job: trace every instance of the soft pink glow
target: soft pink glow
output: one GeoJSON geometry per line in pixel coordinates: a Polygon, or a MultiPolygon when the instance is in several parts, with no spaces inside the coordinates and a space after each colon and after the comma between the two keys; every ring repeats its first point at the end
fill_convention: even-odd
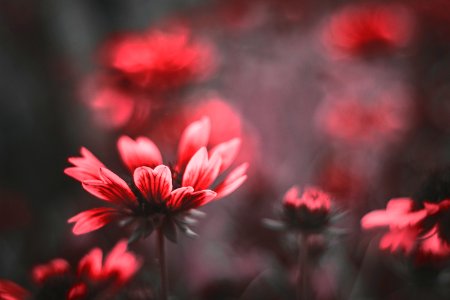
{"type": "Polygon", "coordinates": [[[32,277],[34,282],[42,285],[45,281],[52,277],[56,277],[61,276],[70,272],[70,266],[67,261],[63,259],[58,258],[53,260],[46,264],[39,265],[34,267],[32,271],[32,277]]]}

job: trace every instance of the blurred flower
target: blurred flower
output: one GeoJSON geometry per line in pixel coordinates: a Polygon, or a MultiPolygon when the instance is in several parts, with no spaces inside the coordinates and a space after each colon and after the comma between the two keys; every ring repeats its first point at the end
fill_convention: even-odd
{"type": "Polygon", "coordinates": [[[237,154],[241,139],[235,138],[214,147],[208,151],[206,147],[209,138],[210,126],[208,118],[204,118],[189,125],[183,133],[179,142],[177,163],[170,168],[162,164],[162,156],[158,148],[151,140],[141,136],[135,140],[123,135],[118,141],[118,150],[123,161],[134,178],[129,184],[107,168],[91,153],[85,148],[80,149],[82,156],[69,158],[69,162],[75,166],[64,169],[66,174],[82,182],[83,188],[100,199],[111,203],[116,207],[102,207],[85,211],[71,218],[69,222],[76,223],[73,230],[74,234],[83,234],[100,228],[113,221],[121,220],[126,223],[133,223],[137,227],[131,239],[143,238],[160,226],[167,237],[172,240],[176,240],[176,227],[187,233],[192,233],[187,226],[186,217],[190,210],[206,204],[212,200],[224,197],[239,187],[246,180],[247,163],[240,165],[223,177],[224,172],[231,166],[237,154]],[[216,182],[220,176],[222,181],[216,182]]]}
{"type": "Polygon", "coordinates": [[[348,56],[368,56],[387,52],[404,47],[408,44],[411,39],[413,31],[412,17],[409,12],[405,7],[397,5],[366,5],[362,6],[355,6],[346,8],[332,17],[325,32],[325,43],[335,55],[348,56]]]}
{"type": "Polygon", "coordinates": [[[28,291],[13,282],[5,280],[0,280],[0,298],[7,300],[16,300],[29,299],[32,294],[34,299],[66,299],[70,300],[81,299],[92,299],[101,295],[104,296],[116,293],[118,289],[130,280],[141,267],[141,261],[131,252],[127,251],[127,245],[126,241],[120,241],[111,251],[103,262],[102,258],[103,254],[99,248],[93,249],[79,261],[77,272],[72,271],[69,264],[66,260],[60,258],[54,259],[48,263],[35,266],[32,271],[32,278],[36,286],[33,292],[28,291]]]}
{"type": "Polygon", "coordinates": [[[361,224],[364,229],[368,229],[380,227],[389,227],[389,231],[383,236],[380,242],[380,248],[384,250],[388,250],[392,252],[400,251],[409,254],[414,252],[419,256],[428,255],[434,257],[446,257],[450,255],[450,244],[439,236],[438,231],[438,225],[434,225],[429,231],[425,225],[430,217],[434,217],[441,213],[449,208],[450,200],[443,201],[441,204],[426,203],[424,209],[414,210],[414,201],[409,198],[396,198],[390,200],[387,205],[386,210],[377,210],[367,213],[361,220],[361,224]]]}
{"type": "Polygon", "coordinates": [[[189,28],[177,28],[168,32],[164,32],[159,30],[151,30],[143,34],[130,34],[109,43],[105,48],[101,63],[107,68],[117,72],[126,80],[133,85],[138,87],[156,91],[178,88],[194,81],[207,78],[212,72],[214,65],[214,57],[212,48],[209,44],[193,39],[189,28]]]}
{"type": "Polygon", "coordinates": [[[405,121],[403,116],[406,108],[400,103],[395,102],[387,98],[382,98],[372,101],[364,101],[353,98],[332,100],[324,101],[317,111],[316,120],[319,127],[330,136],[338,140],[351,144],[360,144],[381,145],[396,139],[398,133],[403,131],[406,126],[405,121]]]}
{"type": "Polygon", "coordinates": [[[265,219],[264,222],[268,227],[275,229],[289,229],[298,230],[306,234],[320,233],[328,229],[331,220],[335,217],[331,210],[331,196],[317,187],[305,187],[300,197],[299,194],[299,188],[296,186],[292,186],[285,194],[283,198],[283,209],[280,221],[265,219]]]}
{"type": "Polygon", "coordinates": [[[329,195],[318,188],[314,187],[306,187],[299,198],[299,191],[298,187],[294,186],[286,192],[283,199],[283,203],[285,219],[285,222],[292,227],[307,231],[315,231],[320,230],[327,225],[330,215],[331,200],[329,195]]]}

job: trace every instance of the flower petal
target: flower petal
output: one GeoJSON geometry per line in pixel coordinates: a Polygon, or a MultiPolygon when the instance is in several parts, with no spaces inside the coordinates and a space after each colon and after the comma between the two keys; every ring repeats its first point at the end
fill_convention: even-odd
{"type": "Polygon", "coordinates": [[[69,263],[65,260],[60,258],[56,258],[49,262],[50,263],[35,266],[32,271],[32,277],[34,282],[38,284],[44,284],[44,282],[53,277],[57,277],[67,273],[70,271],[70,267],[69,263]]]}
{"type": "Polygon", "coordinates": [[[221,158],[218,152],[214,156],[208,159],[208,153],[205,147],[200,148],[189,162],[184,172],[182,182],[182,186],[192,186],[196,190],[200,190],[207,189],[215,180],[218,176],[221,164],[221,158]]]}
{"type": "Polygon", "coordinates": [[[293,186],[286,192],[283,198],[283,203],[287,205],[289,205],[296,206],[298,201],[299,201],[299,190],[298,186],[293,186]]]}
{"type": "Polygon", "coordinates": [[[67,300],[78,300],[85,299],[85,298],[87,294],[87,289],[88,289],[86,284],[82,282],[79,282],[72,286],[69,291],[67,296],[67,300]]]}
{"type": "Polygon", "coordinates": [[[142,265],[142,261],[136,256],[131,252],[127,251],[127,241],[121,239],[111,251],[106,258],[103,269],[103,279],[110,279],[111,277],[115,277],[115,284],[119,286],[125,283],[133,277],[135,273],[139,270],[142,265]]]}
{"type": "Polygon", "coordinates": [[[247,178],[247,177],[246,173],[249,166],[249,164],[247,163],[243,163],[228,174],[228,175],[223,182],[218,185],[214,190],[218,193],[216,199],[219,199],[228,195],[234,191],[241,185],[243,184],[247,178]]]}
{"type": "Polygon", "coordinates": [[[30,294],[29,292],[17,284],[11,281],[7,280],[0,280],[0,299],[5,300],[24,300],[29,298],[30,294]]]}
{"type": "Polygon", "coordinates": [[[103,253],[100,248],[94,248],[79,261],[78,268],[78,276],[86,276],[93,281],[97,281],[101,279],[102,271],[102,265],[103,253]]]}
{"type": "Polygon", "coordinates": [[[181,136],[178,148],[178,168],[182,171],[193,155],[201,148],[207,146],[209,140],[210,132],[210,121],[208,117],[203,117],[201,120],[191,123],[184,131],[181,136]]]}
{"type": "Polygon", "coordinates": [[[121,136],[117,142],[117,146],[121,157],[123,161],[130,171],[133,172],[137,168],[141,166],[155,167],[156,166],[162,164],[162,157],[160,152],[157,146],[149,139],[144,137],[140,137],[134,140],[127,136],[121,136]]]}
{"type": "Polygon", "coordinates": [[[78,214],[68,220],[68,223],[75,223],[72,231],[75,235],[79,235],[94,231],[119,218],[120,214],[116,209],[103,207],[101,208],[96,208],[85,211],[78,214]]]}
{"type": "Polygon", "coordinates": [[[132,206],[136,204],[137,202],[136,196],[133,193],[125,181],[108,169],[104,168],[100,168],[99,172],[100,180],[85,180],[82,184],[84,189],[93,195],[100,199],[120,205],[132,206]]]}
{"type": "Polygon", "coordinates": [[[220,155],[221,159],[221,166],[219,172],[219,173],[224,171],[225,170],[232,164],[236,157],[240,147],[241,143],[241,139],[239,138],[235,138],[225,142],[217,145],[209,151],[210,158],[211,157],[213,157],[216,153],[220,155]]]}
{"type": "Polygon", "coordinates": [[[168,207],[170,207],[173,212],[177,212],[186,211],[192,209],[197,208],[204,205],[208,203],[216,197],[217,193],[211,190],[193,191],[192,187],[182,187],[177,189],[172,192],[170,201],[168,203],[168,207]]]}
{"type": "Polygon", "coordinates": [[[79,181],[90,180],[96,180],[100,178],[98,172],[100,168],[105,168],[104,164],[93,155],[90,151],[83,147],[82,147],[80,151],[81,153],[81,157],[72,157],[67,160],[75,166],[69,167],[64,170],[65,174],[79,181]]]}
{"type": "Polygon", "coordinates": [[[134,182],[137,187],[148,201],[156,203],[161,203],[165,201],[169,197],[172,190],[172,177],[170,169],[164,165],[160,165],[153,169],[146,167],[141,167],[137,168],[134,172],[134,182]]]}
{"type": "Polygon", "coordinates": [[[413,250],[419,231],[417,228],[411,227],[406,227],[399,230],[392,230],[385,234],[380,241],[380,249],[384,250],[388,250],[394,252],[398,250],[404,252],[408,254],[413,250]]]}

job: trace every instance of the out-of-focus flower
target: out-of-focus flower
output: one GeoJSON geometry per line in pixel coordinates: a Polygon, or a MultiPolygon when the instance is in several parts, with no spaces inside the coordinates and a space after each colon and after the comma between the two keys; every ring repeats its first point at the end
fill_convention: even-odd
{"type": "Polygon", "coordinates": [[[333,54],[340,56],[370,56],[376,54],[389,52],[407,46],[412,37],[413,31],[413,21],[410,13],[405,7],[398,5],[366,5],[362,6],[355,6],[346,8],[336,14],[332,17],[324,34],[324,39],[326,44],[333,54]]]}
{"type": "Polygon", "coordinates": [[[35,266],[32,271],[32,279],[36,286],[31,293],[22,287],[8,280],[0,280],[0,298],[7,300],[22,300],[29,299],[32,294],[34,299],[66,299],[70,300],[83,299],[92,299],[100,295],[105,296],[109,294],[114,294],[125,284],[131,279],[140,268],[142,263],[132,252],[127,251],[127,245],[126,241],[120,241],[111,251],[103,262],[102,258],[103,254],[99,248],[95,248],[80,260],[77,271],[73,271],[67,261],[60,258],[54,259],[48,263],[35,266]]]}
{"type": "Polygon", "coordinates": [[[317,112],[316,121],[320,129],[335,139],[350,144],[360,144],[381,145],[396,139],[399,133],[403,132],[406,127],[404,116],[406,109],[400,104],[390,99],[382,99],[371,101],[363,101],[352,98],[346,99],[325,100],[317,112]]]}
{"type": "Polygon", "coordinates": [[[361,224],[364,229],[368,229],[380,227],[388,227],[389,231],[384,235],[380,241],[380,248],[384,250],[388,250],[392,252],[400,251],[409,254],[414,252],[419,256],[428,255],[434,257],[446,257],[450,255],[450,244],[439,236],[438,231],[438,225],[434,225],[429,231],[425,225],[430,219],[435,217],[440,213],[448,209],[450,200],[443,201],[441,204],[436,204],[426,203],[424,209],[414,210],[414,201],[409,198],[396,198],[390,200],[387,205],[386,210],[377,210],[367,213],[361,220],[361,224]]]}
{"type": "Polygon", "coordinates": [[[308,231],[315,231],[323,229],[328,223],[330,215],[331,201],[330,196],[317,187],[306,187],[300,197],[298,187],[294,186],[286,192],[283,199],[283,203],[285,219],[285,222],[292,227],[308,231]]]}
{"type": "Polygon", "coordinates": [[[204,118],[189,125],[182,134],[178,149],[178,159],[176,164],[170,164],[171,168],[162,164],[162,156],[157,146],[148,138],[140,137],[135,140],[123,135],[118,141],[118,150],[123,161],[134,178],[129,184],[107,168],[91,153],[85,148],[81,149],[82,157],[68,158],[75,167],[70,167],[65,170],[66,174],[82,182],[84,189],[98,198],[111,203],[115,207],[106,207],[96,208],[82,212],[69,220],[70,223],[76,223],[73,230],[74,234],[83,234],[100,228],[113,221],[122,220],[127,223],[135,223],[136,229],[132,239],[139,238],[149,235],[155,228],[162,226],[163,231],[169,239],[176,240],[176,227],[187,233],[191,233],[184,220],[191,209],[195,209],[211,201],[225,196],[237,189],[246,179],[247,162],[229,172],[227,176],[222,176],[232,164],[239,149],[240,139],[236,138],[217,145],[208,151],[207,147],[210,129],[209,119],[204,118]],[[217,180],[220,176],[222,180],[217,180]]]}
{"type": "Polygon", "coordinates": [[[159,30],[151,30],[143,34],[130,34],[111,42],[104,51],[102,62],[104,66],[118,72],[126,80],[132,84],[145,89],[158,91],[176,88],[183,86],[191,82],[207,78],[212,72],[214,65],[214,57],[212,48],[210,44],[192,39],[192,34],[188,28],[177,28],[168,32],[164,32],[159,30]]]}
{"type": "Polygon", "coordinates": [[[288,229],[297,230],[303,233],[309,234],[320,233],[325,231],[329,227],[333,214],[331,210],[331,199],[330,195],[319,188],[311,186],[305,187],[301,195],[298,186],[294,186],[285,193],[283,200],[283,209],[281,215],[280,221],[272,220],[268,219],[264,220],[265,225],[274,229],[288,229]]]}

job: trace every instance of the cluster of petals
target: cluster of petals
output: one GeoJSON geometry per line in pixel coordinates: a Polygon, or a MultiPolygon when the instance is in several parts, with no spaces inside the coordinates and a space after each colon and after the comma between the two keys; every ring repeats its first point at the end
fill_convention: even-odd
{"type": "Polygon", "coordinates": [[[345,8],[332,17],[329,23],[325,36],[325,42],[337,55],[358,56],[363,56],[399,48],[406,46],[411,39],[413,28],[413,23],[410,14],[406,8],[398,5],[359,5],[345,8]]]}
{"type": "Polygon", "coordinates": [[[127,35],[110,43],[105,49],[103,57],[103,64],[122,75],[124,79],[139,87],[149,89],[162,90],[179,87],[196,80],[206,78],[211,72],[214,64],[213,51],[210,45],[206,43],[194,40],[190,31],[188,28],[179,27],[166,32],[158,30],[151,30],[142,34],[133,34],[127,35]]]}
{"type": "Polygon", "coordinates": [[[321,210],[325,211],[329,211],[331,206],[331,199],[329,195],[320,189],[316,187],[306,187],[300,197],[299,194],[299,189],[296,185],[288,190],[285,194],[283,198],[283,202],[285,206],[292,206],[296,208],[303,206],[312,212],[321,210]]]}
{"type": "Polygon", "coordinates": [[[312,186],[308,186],[304,188],[301,194],[298,187],[294,186],[285,193],[283,200],[283,215],[282,217],[284,225],[283,227],[296,229],[307,232],[320,232],[328,227],[327,225],[329,222],[331,214],[331,199],[330,195],[319,188],[312,186]]]}
{"type": "Polygon", "coordinates": [[[442,239],[438,233],[438,225],[434,222],[428,225],[429,221],[443,210],[447,210],[450,205],[450,200],[445,200],[438,204],[430,203],[425,203],[425,208],[418,210],[414,210],[414,201],[409,198],[396,198],[389,201],[385,210],[377,210],[367,213],[361,220],[361,224],[364,229],[370,229],[380,227],[386,227],[390,230],[382,236],[380,243],[380,249],[393,252],[400,251],[409,254],[415,251],[420,255],[426,255],[434,257],[448,257],[450,254],[450,244],[446,241],[442,239]]]}
{"type": "Polygon", "coordinates": [[[68,160],[74,166],[65,169],[65,173],[81,182],[84,189],[98,198],[112,204],[110,207],[103,207],[91,209],[80,213],[70,219],[68,223],[76,223],[72,231],[76,234],[83,234],[100,228],[112,221],[129,218],[135,219],[151,217],[158,215],[165,217],[175,216],[209,203],[212,199],[219,199],[229,194],[239,187],[246,179],[247,162],[242,164],[225,174],[235,159],[240,146],[240,138],[235,138],[217,145],[211,149],[207,149],[210,130],[210,121],[206,117],[192,123],[183,131],[178,148],[178,158],[176,163],[164,165],[161,153],[156,145],[149,139],[145,137],[139,137],[135,140],[127,136],[122,136],[118,141],[117,146],[122,160],[132,176],[132,183],[129,184],[109,169],[90,152],[86,148],[81,148],[81,157],[72,157],[68,160]]]}
{"type": "MultiPolygon", "coordinates": [[[[106,257],[103,261],[103,251],[97,247],[93,249],[79,261],[78,266],[76,271],[72,271],[70,265],[66,260],[59,258],[53,260],[46,264],[38,265],[33,268],[32,273],[33,282],[37,285],[37,293],[47,285],[47,282],[61,282],[64,286],[68,284],[69,288],[64,290],[65,298],[69,300],[84,299],[91,297],[97,292],[103,292],[107,289],[116,290],[128,282],[136,273],[140,268],[142,264],[141,260],[131,252],[127,251],[127,241],[119,241],[106,257]],[[100,287],[100,291],[93,291],[100,287]],[[52,279],[60,279],[57,281],[52,279]]],[[[7,280],[0,280],[0,299],[11,300],[21,300],[30,299],[32,292],[28,291],[14,282],[7,280]]]]}

